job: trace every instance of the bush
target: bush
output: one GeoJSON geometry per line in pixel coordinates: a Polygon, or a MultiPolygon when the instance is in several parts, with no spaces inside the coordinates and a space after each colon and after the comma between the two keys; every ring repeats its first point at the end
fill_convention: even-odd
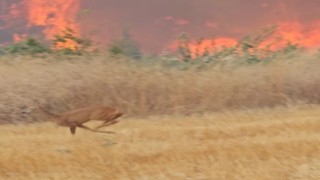
{"type": "Polygon", "coordinates": [[[122,37],[120,39],[116,40],[115,40],[109,45],[108,50],[111,55],[116,56],[122,55],[138,60],[136,59],[141,59],[142,55],[142,54],[137,43],[133,40],[131,35],[128,30],[124,30],[122,33],[122,37]]]}
{"type": "Polygon", "coordinates": [[[23,55],[28,54],[33,55],[43,53],[50,53],[51,51],[49,47],[43,43],[32,37],[27,37],[26,39],[8,46],[4,47],[2,51],[4,52],[2,53],[15,54],[19,54],[23,55]]]}

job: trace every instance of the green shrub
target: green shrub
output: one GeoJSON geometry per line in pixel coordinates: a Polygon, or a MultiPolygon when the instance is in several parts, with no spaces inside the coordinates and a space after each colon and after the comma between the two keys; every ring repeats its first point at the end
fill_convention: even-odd
{"type": "Polygon", "coordinates": [[[38,40],[32,37],[27,37],[26,39],[8,46],[4,47],[2,51],[4,52],[2,53],[15,54],[29,54],[31,55],[43,53],[49,53],[51,52],[50,48],[46,44],[42,43],[38,40]]]}
{"type": "Polygon", "coordinates": [[[110,43],[109,48],[108,46],[108,51],[112,56],[116,56],[123,55],[137,60],[142,58],[142,54],[140,50],[139,46],[133,39],[131,35],[127,29],[126,29],[122,31],[122,36],[121,38],[110,43]]]}

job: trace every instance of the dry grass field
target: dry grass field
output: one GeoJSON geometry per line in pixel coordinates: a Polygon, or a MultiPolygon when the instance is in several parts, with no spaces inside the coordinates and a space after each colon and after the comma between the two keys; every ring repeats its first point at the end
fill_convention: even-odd
{"type": "Polygon", "coordinates": [[[0,122],[19,122],[34,121],[42,118],[35,114],[29,117],[21,116],[24,106],[33,106],[32,101],[36,100],[46,107],[54,112],[60,112],[90,105],[107,105],[117,107],[131,117],[157,115],[198,114],[243,108],[254,108],[284,106],[292,104],[320,104],[320,73],[319,69],[320,63],[318,56],[305,54],[296,57],[280,59],[276,59],[274,63],[245,65],[227,65],[228,61],[202,71],[196,69],[178,70],[157,65],[132,63],[130,59],[109,58],[104,56],[92,57],[75,57],[71,59],[61,59],[54,57],[44,58],[22,57],[0,57],[0,122]]]}
{"type": "MultiPolygon", "coordinates": [[[[265,109],[230,111],[193,116],[156,116],[143,119],[123,118],[121,123],[107,128],[118,133],[113,135],[94,133],[79,129],[76,135],[72,136],[67,128],[57,126],[49,122],[26,125],[4,125],[0,127],[0,179],[7,180],[23,180],[27,179],[40,180],[83,179],[104,180],[108,179],[159,180],[163,179],[222,180],[240,179],[249,180],[269,180],[286,179],[316,180],[320,179],[320,106],[295,106],[294,107],[265,109]]],[[[88,126],[94,126],[93,122],[88,126]]]]}
{"type": "MultiPolygon", "coordinates": [[[[155,180],[179,179],[184,180],[243,180],[275,180],[280,179],[299,180],[320,179],[320,66],[319,55],[302,54],[294,57],[276,59],[271,63],[262,63],[242,65],[228,64],[228,59],[215,66],[202,70],[196,68],[182,69],[170,68],[157,64],[132,63],[132,60],[102,56],[85,56],[60,59],[55,56],[49,57],[0,56],[0,180],[59,180],[63,179],[104,180],[155,180]],[[58,113],[90,105],[107,105],[117,108],[126,114],[118,124],[105,128],[117,134],[101,134],[78,129],[76,135],[72,136],[67,128],[48,122],[48,118],[36,110],[29,113],[24,113],[36,100],[45,108],[53,112],[58,113]]],[[[87,126],[94,127],[100,122],[89,122],[87,126]]]]}

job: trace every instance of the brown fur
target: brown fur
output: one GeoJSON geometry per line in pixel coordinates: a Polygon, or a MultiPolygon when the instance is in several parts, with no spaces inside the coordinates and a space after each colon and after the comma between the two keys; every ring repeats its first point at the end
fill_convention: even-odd
{"type": "Polygon", "coordinates": [[[46,114],[52,117],[57,124],[61,126],[65,126],[70,128],[70,132],[74,135],[77,127],[92,131],[93,132],[109,133],[113,133],[114,132],[106,131],[98,131],[98,128],[99,129],[106,126],[112,125],[118,122],[117,118],[118,118],[124,114],[114,108],[105,106],[99,106],[87,107],[73,110],[59,114],[56,114],[49,111],[37,103],[36,103],[40,110],[46,114]],[[102,124],[94,129],[92,129],[88,127],[83,125],[85,123],[93,120],[104,121],[102,124]]]}

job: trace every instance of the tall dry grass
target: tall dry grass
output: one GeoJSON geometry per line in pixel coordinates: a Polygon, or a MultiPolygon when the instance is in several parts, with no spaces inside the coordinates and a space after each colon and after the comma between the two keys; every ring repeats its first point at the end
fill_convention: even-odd
{"type": "Polygon", "coordinates": [[[165,68],[159,65],[138,65],[129,60],[102,56],[88,57],[76,57],[69,60],[51,57],[47,58],[9,57],[1,57],[0,62],[0,121],[5,122],[42,120],[37,114],[26,115],[21,113],[27,107],[33,105],[32,101],[36,100],[52,111],[59,112],[88,105],[101,104],[116,106],[130,116],[169,114],[188,114],[209,112],[228,109],[247,108],[270,107],[281,105],[289,105],[297,103],[320,103],[320,72],[318,68],[320,64],[319,58],[315,55],[311,56],[306,54],[288,59],[280,59],[268,64],[257,64],[237,66],[229,65],[224,63],[201,71],[195,68],[191,68],[187,70],[179,70],[171,68],[165,68]]]}

